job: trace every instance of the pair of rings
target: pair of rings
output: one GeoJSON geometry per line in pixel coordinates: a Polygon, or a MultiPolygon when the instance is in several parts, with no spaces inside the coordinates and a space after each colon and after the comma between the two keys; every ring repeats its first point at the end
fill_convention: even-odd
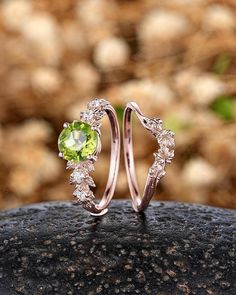
{"type": "MultiPolygon", "coordinates": [[[[80,120],[70,123],[64,123],[63,128],[58,140],[59,156],[67,160],[67,169],[72,169],[73,171],[70,177],[70,183],[75,185],[75,190],[73,194],[81,205],[93,215],[99,216],[105,214],[108,210],[109,204],[114,194],[118,174],[120,155],[120,130],[116,112],[109,102],[103,99],[94,99],[88,103],[87,109],[80,114],[80,120]],[[95,170],[94,165],[101,150],[101,120],[106,114],[109,118],[111,129],[111,150],[110,165],[107,183],[104,193],[99,203],[95,203],[95,197],[91,189],[95,184],[89,173],[95,170]]],[[[173,132],[163,129],[162,121],[157,118],[148,118],[143,115],[136,103],[131,102],[126,105],[123,120],[123,143],[126,169],[129,188],[132,199],[132,204],[135,211],[140,212],[146,209],[151,199],[154,194],[158,183],[165,174],[165,167],[166,163],[171,163],[174,156],[174,150],[175,144],[173,132]],[[159,146],[158,150],[154,153],[154,161],[148,172],[143,197],[140,196],[136,175],[133,151],[131,117],[133,111],[141,123],[157,140],[159,146]]]]}

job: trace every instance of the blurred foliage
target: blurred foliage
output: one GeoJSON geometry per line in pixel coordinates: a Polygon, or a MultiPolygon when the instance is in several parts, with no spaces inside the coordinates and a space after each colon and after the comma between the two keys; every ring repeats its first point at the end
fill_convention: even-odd
{"type": "Polygon", "coordinates": [[[115,110],[119,121],[121,125],[123,121],[123,119],[124,107],[120,105],[116,106],[115,105],[115,110]]]}
{"type": "Polygon", "coordinates": [[[234,119],[235,115],[234,113],[235,109],[235,103],[232,97],[228,95],[222,95],[215,100],[212,106],[212,109],[218,116],[227,121],[231,121],[234,119]]]}
{"type": "Polygon", "coordinates": [[[190,129],[192,127],[190,123],[185,122],[181,121],[178,117],[173,114],[171,114],[166,117],[164,122],[163,123],[165,129],[168,129],[173,131],[177,133],[187,129],[190,129]]]}
{"type": "Polygon", "coordinates": [[[224,53],[224,54],[219,55],[216,60],[213,66],[213,72],[219,75],[221,75],[225,73],[228,69],[231,63],[232,59],[228,54],[224,53]]]}

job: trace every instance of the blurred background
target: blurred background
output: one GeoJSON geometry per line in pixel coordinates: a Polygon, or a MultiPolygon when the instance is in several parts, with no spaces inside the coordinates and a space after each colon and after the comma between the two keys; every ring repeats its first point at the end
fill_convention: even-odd
{"type": "MultiPolygon", "coordinates": [[[[0,179],[0,208],[5,209],[20,206],[27,203],[56,200],[72,200],[73,187],[68,184],[69,172],[65,170],[66,161],[58,158],[57,139],[64,121],[71,121],[79,118],[80,111],[84,109],[88,100],[95,97],[106,98],[116,107],[120,121],[126,101],[133,100],[138,103],[145,115],[150,117],[157,116],[164,120],[165,127],[176,132],[176,155],[171,165],[167,167],[167,174],[158,187],[156,199],[192,202],[231,208],[236,208],[236,9],[236,0],[212,0],[142,0],[138,1],[118,0],[65,0],[61,1],[51,0],[1,0],[0,5],[0,179]]],[[[134,133],[136,168],[141,187],[144,185],[147,171],[153,160],[156,143],[135,120],[134,133]]],[[[97,168],[94,176],[97,184],[96,195],[102,193],[106,182],[110,151],[109,124],[104,119],[103,130],[103,149],[97,163],[97,168]]],[[[115,198],[128,198],[129,194],[122,156],[120,172],[115,198]]]]}

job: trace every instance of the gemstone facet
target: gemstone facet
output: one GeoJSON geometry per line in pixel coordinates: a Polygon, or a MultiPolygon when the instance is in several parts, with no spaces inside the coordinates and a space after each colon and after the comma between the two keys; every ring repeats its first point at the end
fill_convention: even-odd
{"type": "Polygon", "coordinates": [[[63,130],[59,136],[58,143],[59,151],[63,154],[63,158],[66,160],[79,163],[78,162],[86,160],[87,158],[95,153],[98,145],[99,138],[97,132],[93,130],[89,124],[83,122],[75,121],[67,126],[63,130]]]}

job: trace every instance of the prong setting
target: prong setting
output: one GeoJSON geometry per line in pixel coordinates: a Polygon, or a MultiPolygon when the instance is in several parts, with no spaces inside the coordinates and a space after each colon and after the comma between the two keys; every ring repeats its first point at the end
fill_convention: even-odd
{"type": "MultiPolygon", "coordinates": [[[[97,133],[97,141],[96,150],[91,154],[86,157],[86,159],[79,162],[71,160],[68,160],[66,169],[74,169],[70,176],[70,184],[75,185],[75,190],[73,194],[78,200],[78,201],[83,207],[87,208],[91,208],[94,204],[93,199],[95,198],[93,193],[89,187],[96,187],[92,177],[88,174],[94,170],[94,163],[96,162],[98,154],[101,152],[101,130],[100,132],[101,123],[100,121],[106,113],[105,108],[110,104],[103,99],[96,99],[88,103],[88,107],[87,110],[83,111],[80,116],[81,123],[89,125],[92,131],[97,133]]],[[[63,123],[63,128],[67,128],[72,125],[67,122],[63,123]]],[[[61,151],[59,154],[60,157],[65,157],[61,151]]],[[[74,120],[72,124],[76,124],[79,122],[74,120]]],[[[76,136],[76,140],[81,140],[77,138],[76,136]]]]}
{"type": "Polygon", "coordinates": [[[63,125],[64,128],[66,128],[70,125],[69,124],[68,122],[64,122],[63,125]]]}

